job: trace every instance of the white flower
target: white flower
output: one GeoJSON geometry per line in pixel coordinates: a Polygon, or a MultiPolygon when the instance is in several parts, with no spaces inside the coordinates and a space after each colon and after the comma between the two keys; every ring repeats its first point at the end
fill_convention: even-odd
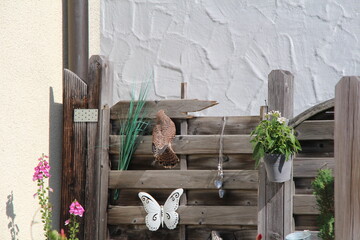
{"type": "Polygon", "coordinates": [[[281,118],[281,113],[279,111],[275,111],[273,110],[269,112],[268,115],[279,118],[280,116],[281,118]]]}
{"type": "Polygon", "coordinates": [[[287,119],[284,117],[281,117],[277,118],[277,121],[281,124],[282,124],[286,123],[287,119]]]}

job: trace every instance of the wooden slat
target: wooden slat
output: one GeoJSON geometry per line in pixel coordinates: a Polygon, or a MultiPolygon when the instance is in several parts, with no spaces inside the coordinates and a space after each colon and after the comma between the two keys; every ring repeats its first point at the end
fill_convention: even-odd
{"type": "Polygon", "coordinates": [[[220,198],[219,195],[218,190],[188,190],[188,205],[194,205],[217,206],[224,206],[228,205],[235,206],[257,206],[257,190],[227,190],[223,198],[220,198]]]}
{"type": "MultiPolygon", "coordinates": [[[[96,226],[89,226],[89,228],[97,228],[97,235],[92,235],[87,232],[87,239],[92,239],[97,240],[108,239],[107,216],[108,192],[108,174],[110,169],[109,154],[109,147],[110,119],[110,105],[112,101],[112,79],[108,75],[108,63],[100,56],[93,56],[90,61],[95,72],[95,76],[98,80],[95,84],[99,93],[98,98],[98,103],[97,107],[99,110],[99,118],[97,126],[97,136],[95,149],[94,166],[96,169],[96,179],[95,186],[97,195],[95,196],[97,200],[96,218],[95,221],[96,226]]],[[[90,97],[97,97],[94,95],[90,97]]],[[[93,195],[88,197],[94,197],[93,195]]]]}
{"type": "Polygon", "coordinates": [[[306,230],[315,231],[319,230],[318,225],[318,215],[294,215],[294,217],[296,224],[295,230],[297,231],[301,231],[306,230]]]}
{"type": "MultiPolygon", "coordinates": [[[[100,126],[98,131],[100,132],[97,143],[98,148],[96,150],[96,155],[95,159],[97,164],[96,166],[98,170],[99,176],[99,181],[97,184],[99,196],[98,195],[99,200],[98,218],[97,223],[99,224],[98,239],[107,239],[107,215],[108,193],[108,185],[109,171],[110,169],[108,152],[109,136],[110,109],[109,109],[108,105],[104,105],[100,113],[99,122],[100,126]]],[[[94,237],[91,239],[95,239],[94,237]]]]}
{"type": "MultiPolygon", "coordinates": [[[[157,112],[162,109],[171,118],[190,118],[193,116],[185,114],[188,112],[195,112],[200,111],[218,104],[216,101],[208,101],[193,99],[183,99],[179,100],[167,100],[149,101],[145,104],[144,111],[148,114],[147,117],[151,118],[155,118],[157,112]]],[[[129,101],[120,101],[114,105],[111,109],[111,119],[125,118],[129,107],[129,101]]]]}
{"type": "MultiPolygon", "coordinates": [[[[158,189],[163,188],[168,189],[181,187],[187,189],[215,189],[214,182],[217,176],[217,171],[211,170],[190,170],[186,171],[170,170],[156,170],[152,171],[146,170],[148,171],[110,171],[109,182],[109,188],[113,189],[117,188],[122,189],[139,188],[158,189]]],[[[256,170],[226,170],[224,173],[224,189],[257,189],[258,183],[258,174],[256,170]]]]}
{"type": "Polygon", "coordinates": [[[187,240],[204,240],[211,239],[211,232],[215,230],[222,239],[245,240],[255,240],[257,231],[251,226],[210,226],[207,225],[203,226],[188,226],[187,229],[187,240]]]}
{"type": "Polygon", "coordinates": [[[334,120],[309,120],[303,122],[299,125],[297,126],[296,130],[298,139],[301,140],[333,140],[334,138],[334,120]]]}
{"type": "MultiPolygon", "coordinates": [[[[284,183],[277,183],[269,182],[265,176],[265,171],[260,168],[260,181],[259,185],[260,195],[265,197],[259,199],[259,213],[258,213],[260,224],[257,232],[265,234],[264,239],[284,239],[286,235],[292,232],[293,222],[293,205],[292,201],[293,189],[293,183],[292,179],[284,183]]],[[[282,70],[272,70],[268,77],[268,97],[269,103],[268,110],[279,110],[285,118],[291,118],[293,114],[294,77],[290,72],[282,70]]]]}
{"type": "MultiPolygon", "coordinates": [[[[254,170],[255,163],[252,157],[252,154],[226,154],[224,157],[224,161],[223,168],[226,170],[254,170]]],[[[187,158],[187,166],[189,170],[217,170],[218,160],[218,154],[214,154],[210,155],[189,155],[187,158]]],[[[163,166],[156,163],[154,163],[154,159],[153,155],[137,155],[132,158],[128,170],[162,170],[165,168],[163,166]]],[[[110,155],[112,169],[116,170],[118,163],[119,159],[119,155],[115,154],[110,155]]],[[[180,169],[179,164],[172,169],[180,169]]]]}
{"type": "Polygon", "coordinates": [[[177,240],[179,235],[179,228],[173,229],[175,230],[170,230],[165,227],[166,228],[161,228],[156,231],[149,231],[147,227],[144,225],[111,225],[109,226],[110,232],[110,240],[177,240]]]}
{"type": "MultiPolygon", "coordinates": [[[[180,170],[185,171],[187,170],[187,155],[180,155],[179,157],[180,161],[179,166],[180,164],[180,170]]],[[[188,133],[188,123],[186,119],[180,122],[180,134],[183,135],[187,135],[188,133]]],[[[179,232],[179,240],[185,240],[186,238],[186,226],[181,224],[179,232]]],[[[186,99],[187,97],[187,83],[185,82],[181,84],[181,99],[186,99]]],[[[181,199],[180,200],[180,205],[184,205],[183,206],[187,204],[187,190],[185,190],[181,199]]]]}
{"type": "Polygon", "coordinates": [[[319,212],[316,205],[316,200],[314,195],[304,194],[302,195],[294,195],[293,199],[294,209],[294,214],[303,215],[310,215],[319,214],[319,212]]]}
{"type": "MultiPolygon", "coordinates": [[[[219,135],[177,135],[174,140],[172,145],[174,150],[177,154],[218,154],[219,148],[219,135]]],[[[250,135],[223,135],[224,145],[224,154],[247,153],[252,153],[252,147],[250,143],[250,135]]],[[[150,155],[152,152],[152,136],[143,136],[141,141],[135,153],[137,155],[150,155]]],[[[119,154],[119,136],[115,135],[110,135],[110,154],[119,154]]]]}
{"type": "MultiPolygon", "coordinates": [[[[84,239],[88,239],[92,236],[96,236],[93,240],[97,239],[98,234],[98,230],[99,224],[97,223],[98,215],[98,200],[95,196],[99,195],[98,189],[96,185],[99,180],[99,174],[96,167],[95,158],[95,149],[97,137],[98,124],[95,122],[87,123],[87,137],[86,170],[86,180],[85,199],[84,208],[87,209],[87,213],[84,217],[84,239]]],[[[98,60],[102,60],[97,56],[93,56],[89,62],[89,67],[87,80],[88,86],[88,109],[99,109],[100,92],[101,70],[101,65],[98,60]]]]}
{"type": "MultiPolygon", "coordinates": [[[[222,117],[198,117],[187,120],[189,121],[189,134],[196,135],[205,135],[220,134],[222,127],[222,117]]],[[[226,118],[226,125],[224,131],[224,135],[243,134],[249,134],[258,124],[260,120],[260,116],[238,116],[234,117],[230,116],[226,118]]]]}
{"type": "Polygon", "coordinates": [[[329,168],[334,170],[335,166],[334,158],[302,158],[298,157],[300,158],[295,158],[293,168],[294,166],[294,177],[315,177],[320,169],[325,168],[329,168]]]}
{"type": "MultiPolygon", "coordinates": [[[[132,158],[129,165],[128,170],[162,170],[164,169],[163,165],[158,164],[158,162],[154,162],[154,156],[152,155],[136,155],[132,157],[132,158]]],[[[111,162],[111,166],[113,170],[117,170],[119,168],[117,168],[119,161],[119,155],[117,154],[111,154],[110,156],[111,162]]],[[[172,168],[173,169],[180,169],[180,165],[179,164],[172,168]]]]}
{"type": "MultiPolygon", "coordinates": [[[[77,199],[81,204],[85,204],[85,168],[86,164],[85,160],[86,152],[86,123],[73,123],[73,108],[87,108],[87,85],[74,73],[69,70],[64,70],[63,111],[63,143],[62,166],[61,202],[61,209],[60,218],[61,228],[65,228],[63,224],[70,217],[69,210],[69,206],[74,199],[77,199]]],[[[80,231],[83,232],[84,222],[83,218],[80,218],[80,231]]],[[[83,239],[82,235],[80,238],[83,239]]]]}
{"type": "Polygon", "coordinates": [[[294,180],[296,188],[296,193],[294,194],[313,194],[314,191],[311,184],[312,182],[313,180],[314,182],[315,177],[311,177],[313,178],[295,178],[294,180]]]}
{"type": "Polygon", "coordinates": [[[335,173],[335,239],[359,239],[360,233],[360,190],[359,186],[360,178],[360,105],[360,76],[352,76],[350,77],[343,77],[336,86],[335,93],[335,163],[336,161],[335,173]]]}
{"type": "MultiPolygon", "coordinates": [[[[243,170],[254,170],[255,164],[255,162],[252,157],[252,154],[227,154],[223,156],[224,158],[223,169],[226,170],[236,170],[234,169],[243,170]]],[[[188,169],[195,170],[201,170],[199,169],[208,170],[215,170],[217,169],[218,161],[218,155],[190,155],[188,158],[188,169]]]]}
{"type": "Polygon", "coordinates": [[[334,99],[330,99],[330,100],[325,101],[309,109],[308,109],[302,113],[291,119],[290,118],[289,124],[290,126],[295,127],[297,126],[304,121],[313,116],[321,112],[334,107],[334,99]]]}
{"type": "MultiPolygon", "coordinates": [[[[187,205],[223,206],[257,206],[257,190],[231,190],[227,189],[224,198],[219,198],[218,190],[196,190],[189,189],[191,190],[187,190],[187,205]]],[[[110,199],[111,205],[128,206],[143,206],[138,196],[138,192],[142,191],[146,192],[155,197],[158,202],[165,202],[168,197],[173,190],[173,189],[120,189],[120,195],[118,200],[110,199]]]]}
{"type": "MultiPolygon", "coordinates": [[[[188,240],[211,239],[210,235],[213,230],[217,231],[222,239],[230,239],[253,240],[256,238],[256,229],[252,226],[230,226],[208,225],[199,225],[197,226],[191,225],[186,227],[187,234],[185,238],[188,240]]],[[[122,240],[126,239],[133,240],[141,240],[145,239],[150,240],[172,240],[176,239],[179,234],[179,227],[173,230],[169,230],[165,227],[153,232],[154,231],[149,231],[145,225],[118,225],[114,226],[110,226],[111,240],[122,240]]]]}
{"type": "Polygon", "coordinates": [[[333,157],[334,155],[334,141],[332,140],[308,140],[304,141],[300,140],[300,142],[302,149],[297,155],[297,156],[302,157],[333,157]]]}
{"type": "MultiPolygon", "coordinates": [[[[257,219],[256,215],[257,211],[257,207],[251,206],[217,206],[216,208],[212,206],[179,206],[178,211],[180,218],[179,224],[182,225],[256,225],[257,219]]],[[[108,212],[108,224],[144,224],[146,213],[142,206],[110,206],[108,212]]]]}

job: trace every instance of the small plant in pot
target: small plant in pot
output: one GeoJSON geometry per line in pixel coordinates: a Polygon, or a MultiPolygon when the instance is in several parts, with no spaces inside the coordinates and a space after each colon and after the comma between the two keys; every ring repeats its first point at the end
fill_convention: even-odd
{"type": "Polygon", "coordinates": [[[266,119],[261,121],[257,127],[251,132],[251,139],[250,141],[253,145],[253,157],[255,160],[255,166],[258,167],[262,158],[263,158],[269,181],[274,182],[284,182],[290,180],[292,165],[292,155],[298,152],[301,148],[299,141],[295,137],[293,128],[287,125],[287,119],[281,116],[280,111],[271,111],[265,115],[266,119]]]}

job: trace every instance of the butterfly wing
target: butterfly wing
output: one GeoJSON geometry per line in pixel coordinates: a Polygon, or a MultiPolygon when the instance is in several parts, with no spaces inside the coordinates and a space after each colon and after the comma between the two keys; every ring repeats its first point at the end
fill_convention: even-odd
{"type": "Polygon", "coordinates": [[[159,228],[162,221],[161,211],[161,207],[160,206],[154,198],[149,194],[144,192],[140,192],[138,195],[142,202],[144,206],[145,211],[148,213],[145,218],[145,221],[146,225],[150,231],[155,231],[159,228]]]}
{"type": "Polygon", "coordinates": [[[170,195],[166,201],[163,208],[164,210],[164,222],[166,226],[170,229],[175,229],[178,223],[179,219],[179,215],[175,211],[178,209],[179,205],[180,198],[183,193],[183,189],[175,189],[170,195]]]}

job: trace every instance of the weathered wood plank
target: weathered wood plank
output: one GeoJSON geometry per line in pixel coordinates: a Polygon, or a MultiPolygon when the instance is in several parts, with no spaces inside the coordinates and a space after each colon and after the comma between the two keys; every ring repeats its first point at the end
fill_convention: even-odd
{"type": "Polygon", "coordinates": [[[110,239],[113,240],[169,240],[173,240],[178,239],[179,232],[179,228],[173,229],[175,230],[170,230],[166,228],[161,228],[156,231],[149,231],[147,227],[144,225],[111,225],[109,226],[110,234],[110,239]]]}
{"type": "Polygon", "coordinates": [[[304,158],[298,157],[294,159],[294,177],[316,177],[319,170],[323,168],[329,168],[334,170],[335,166],[335,163],[334,158],[304,158]]]}
{"type": "MultiPolygon", "coordinates": [[[[188,133],[188,123],[186,119],[180,122],[180,134],[183,135],[187,135],[188,133]]],[[[187,155],[181,155],[179,156],[180,162],[180,170],[185,171],[187,170],[187,155]]],[[[179,240],[185,240],[186,238],[186,226],[181,224],[179,232],[179,240]]],[[[187,83],[185,82],[181,84],[181,99],[186,99],[187,97],[187,83]]],[[[186,205],[187,203],[187,190],[185,190],[181,199],[180,200],[180,205],[186,205]]]]}
{"type": "MultiPolygon", "coordinates": [[[[107,239],[107,217],[108,195],[108,182],[110,167],[109,156],[108,152],[109,140],[109,136],[110,128],[109,130],[110,114],[110,108],[105,104],[100,112],[99,121],[99,133],[97,143],[96,154],[95,158],[99,181],[97,186],[98,188],[97,192],[99,193],[98,198],[98,219],[96,220],[99,225],[98,236],[99,240],[103,239],[107,239]]],[[[107,86],[112,86],[111,84],[107,86]]]]}
{"type": "MultiPolygon", "coordinates": [[[[219,135],[177,135],[174,139],[172,144],[174,151],[178,154],[218,154],[219,148],[219,135]]],[[[249,153],[252,153],[252,147],[250,143],[250,135],[227,135],[223,136],[224,144],[224,148],[223,150],[224,154],[249,153]]],[[[134,155],[150,155],[152,152],[151,144],[152,144],[152,136],[143,136],[140,143],[134,155]]],[[[110,135],[110,154],[119,154],[119,135],[110,135]]]]}
{"type": "Polygon", "coordinates": [[[188,205],[193,205],[216,206],[225,206],[229,205],[234,206],[257,206],[257,190],[226,190],[226,193],[222,199],[219,196],[218,190],[188,190],[188,205]]]}
{"type": "MultiPolygon", "coordinates": [[[[222,127],[222,117],[195,117],[188,120],[189,124],[189,134],[194,135],[205,135],[220,134],[222,127]]],[[[226,118],[226,125],[224,131],[224,135],[243,134],[249,134],[256,127],[260,120],[260,116],[238,116],[234,117],[230,116],[226,118]]]]}
{"type": "MultiPolygon", "coordinates": [[[[70,217],[69,212],[69,206],[74,199],[77,199],[81,204],[85,204],[85,173],[86,139],[86,123],[73,123],[73,108],[87,108],[87,85],[74,73],[69,70],[64,70],[63,110],[63,138],[62,171],[61,198],[61,211],[60,216],[61,228],[65,228],[63,224],[70,217]]],[[[84,220],[80,218],[80,231],[83,231],[84,224],[84,220]]]]}
{"type": "MultiPolygon", "coordinates": [[[[224,157],[223,169],[226,170],[237,170],[235,169],[242,170],[254,170],[255,164],[255,162],[252,157],[252,154],[225,154],[224,157]]],[[[218,155],[191,155],[189,156],[188,157],[188,169],[193,170],[201,170],[199,169],[208,170],[215,170],[217,169],[218,159],[218,155]]]]}
{"type": "Polygon", "coordinates": [[[312,178],[295,178],[294,180],[296,188],[295,191],[296,191],[295,194],[313,194],[314,191],[311,184],[312,182],[313,180],[314,182],[315,177],[310,177],[312,178]]]}
{"type": "MultiPolygon", "coordinates": [[[[152,155],[135,155],[131,160],[129,165],[128,170],[164,170],[164,167],[156,162],[154,162],[154,156],[152,155]]],[[[111,167],[114,171],[118,169],[117,167],[119,162],[119,155],[117,154],[112,154],[110,155],[111,163],[111,167]]],[[[179,164],[172,168],[173,170],[177,169],[181,169],[179,164]]]]}
{"type": "MultiPolygon", "coordinates": [[[[218,190],[203,190],[191,189],[187,191],[187,205],[194,205],[217,206],[257,206],[257,190],[231,190],[227,189],[224,198],[219,198],[218,190]]],[[[122,189],[118,200],[111,199],[111,205],[128,206],[141,206],[142,204],[137,194],[141,191],[147,192],[156,198],[157,202],[165,202],[168,197],[173,190],[174,189],[122,189]]]]}
{"type": "MultiPolygon", "coordinates": [[[[117,188],[121,189],[140,188],[157,189],[162,188],[169,189],[181,187],[187,189],[215,189],[214,182],[217,176],[217,171],[211,170],[190,170],[186,171],[170,170],[156,170],[150,171],[110,171],[109,180],[109,188],[113,189],[117,188]]],[[[258,174],[256,170],[226,170],[224,173],[224,189],[257,189],[258,183],[258,174]]]]}
{"type": "MultiPolygon", "coordinates": [[[[99,203],[97,198],[95,196],[99,196],[98,189],[96,186],[99,179],[95,161],[95,150],[98,126],[96,122],[87,123],[87,137],[86,170],[85,202],[84,208],[87,209],[87,213],[84,217],[84,231],[83,231],[85,239],[90,239],[90,236],[95,236],[94,240],[97,239],[98,233],[98,228],[99,224],[97,222],[98,216],[97,212],[99,203]]],[[[88,87],[88,109],[98,109],[99,105],[100,94],[101,68],[101,64],[98,63],[98,56],[93,56],[89,62],[89,67],[87,79],[88,87]]]]}
{"type": "MultiPolygon", "coordinates": [[[[179,206],[178,211],[180,218],[179,224],[182,225],[256,225],[257,219],[256,215],[257,207],[251,206],[217,206],[216,208],[212,206],[179,206]]],[[[108,223],[113,225],[118,224],[145,224],[145,219],[146,213],[143,207],[139,206],[110,206],[108,212],[108,223]]]]}
{"type": "MultiPolygon", "coordinates": [[[[265,237],[264,231],[266,230],[266,224],[267,224],[265,220],[267,218],[266,205],[266,179],[267,177],[265,168],[264,163],[262,160],[259,167],[259,177],[258,198],[258,217],[257,232],[261,234],[265,237]]],[[[268,107],[266,106],[261,106],[260,109],[260,119],[263,120],[266,118],[265,116],[268,111],[268,107]]]]}
{"type": "MultiPolygon", "coordinates": [[[[144,111],[148,114],[147,117],[151,118],[155,118],[158,111],[162,109],[171,118],[191,118],[191,115],[185,114],[188,112],[195,112],[200,111],[218,104],[216,101],[209,101],[193,99],[183,99],[179,100],[169,100],[147,101],[144,107],[144,111]]],[[[111,119],[125,118],[128,110],[130,101],[120,101],[114,105],[111,109],[111,119]]]]}
{"type": "Polygon", "coordinates": [[[187,240],[198,240],[202,239],[206,240],[207,239],[211,239],[211,233],[212,231],[216,231],[222,239],[230,239],[237,240],[235,239],[248,240],[254,240],[256,237],[256,229],[250,228],[247,226],[231,226],[227,227],[215,226],[211,226],[205,225],[207,226],[191,226],[187,227],[187,240]]]}
{"type": "Polygon", "coordinates": [[[335,171],[335,239],[358,239],[360,235],[360,190],[359,186],[360,178],[360,110],[360,77],[343,77],[336,86],[335,93],[335,160],[336,164],[335,171]]]}
{"type": "MultiPolygon", "coordinates": [[[[265,195],[265,199],[259,198],[259,218],[263,223],[259,224],[258,232],[264,234],[266,239],[284,239],[286,235],[292,232],[293,220],[293,209],[292,196],[293,184],[292,180],[282,183],[273,183],[268,181],[266,177],[259,176],[260,184],[259,188],[263,191],[259,193],[265,195]]],[[[285,118],[292,118],[293,112],[294,77],[290,72],[282,70],[273,70],[268,77],[268,97],[269,103],[268,110],[279,110],[285,118]]],[[[265,171],[260,170],[260,174],[265,174],[265,171]]]]}
{"type": "Polygon", "coordinates": [[[319,214],[319,212],[316,205],[316,200],[314,195],[304,194],[300,194],[302,195],[294,195],[293,199],[294,205],[294,214],[303,215],[310,215],[319,214]]]}
{"type": "MultiPolygon", "coordinates": [[[[210,236],[212,230],[219,232],[220,236],[224,239],[229,239],[254,240],[256,236],[256,228],[253,226],[239,226],[199,225],[191,225],[186,227],[187,234],[186,239],[188,240],[211,239],[210,236]]],[[[169,230],[166,228],[161,228],[158,230],[153,232],[148,230],[145,225],[111,225],[110,228],[111,240],[144,240],[142,239],[151,240],[175,240],[179,234],[179,227],[173,230],[169,230]]]]}
{"type": "Polygon", "coordinates": [[[300,140],[300,142],[302,149],[297,155],[299,157],[334,157],[334,141],[332,140],[308,140],[304,141],[300,140]]]}
{"type": "MultiPolygon", "coordinates": [[[[255,163],[252,158],[252,154],[225,154],[224,159],[223,170],[254,170],[255,163]]],[[[217,170],[218,158],[218,154],[214,154],[210,155],[188,155],[187,160],[187,166],[189,170],[217,170]]],[[[154,163],[154,159],[153,155],[137,155],[132,158],[129,166],[128,170],[160,170],[165,169],[161,165],[154,163]]],[[[110,155],[112,169],[116,170],[118,163],[119,159],[119,155],[115,154],[110,155]]],[[[172,169],[180,169],[179,164],[172,169]]]]}
{"type": "Polygon", "coordinates": [[[313,231],[317,231],[319,230],[317,221],[318,215],[294,215],[294,217],[296,224],[295,230],[298,231],[308,230],[313,231]]]}
{"type": "Polygon", "coordinates": [[[303,122],[299,125],[296,128],[297,136],[299,140],[333,140],[334,138],[334,121],[332,120],[309,120],[303,122]]]}
{"type": "Polygon", "coordinates": [[[334,107],[334,99],[330,99],[330,100],[325,101],[313,107],[308,109],[302,113],[291,119],[290,118],[289,124],[290,126],[295,127],[297,126],[304,121],[313,116],[321,112],[334,107]]]}

